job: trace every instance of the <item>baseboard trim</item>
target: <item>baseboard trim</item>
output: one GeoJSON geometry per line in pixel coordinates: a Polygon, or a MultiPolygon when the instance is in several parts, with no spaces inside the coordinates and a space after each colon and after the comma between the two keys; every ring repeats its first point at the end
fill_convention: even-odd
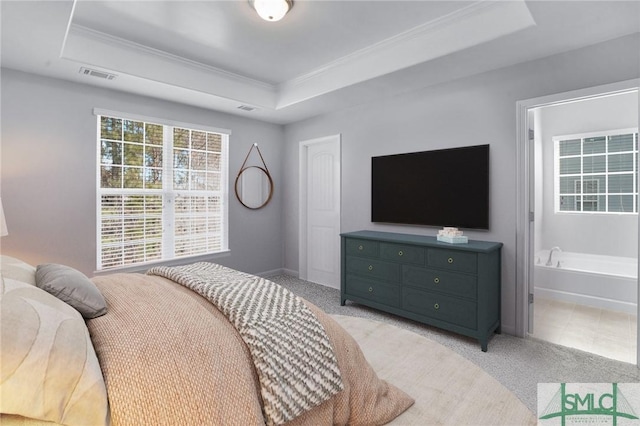
{"type": "Polygon", "coordinates": [[[283,274],[283,270],[281,267],[280,269],[276,269],[262,272],[253,274],[264,278],[272,276],[281,275],[283,274]]]}
{"type": "Polygon", "coordinates": [[[284,268],[278,268],[280,269],[276,269],[262,272],[253,274],[264,278],[272,276],[281,275],[286,275],[293,276],[297,278],[298,276],[298,272],[296,271],[284,268]]]}
{"type": "Polygon", "coordinates": [[[578,304],[604,309],[627,313],[628,314],[637,314],[637,305],[635,304],[604,298],[578,294],[574,293],[536,287],[535,290],[535,296],[549,299],[578,304]]]}
{"type": "Polygon", "coordinates": [[[502,323],[500,327],[501,329],[501,333],[510,335],[515,336],[517,337],[515,331],[515,327],[513,326],[506,326],[503,324],[502,323]]]}

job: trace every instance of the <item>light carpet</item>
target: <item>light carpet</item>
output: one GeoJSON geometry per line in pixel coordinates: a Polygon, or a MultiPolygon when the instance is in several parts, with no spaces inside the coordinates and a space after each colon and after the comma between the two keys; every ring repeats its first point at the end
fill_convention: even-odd
{"type": "Polygon", "coordinates": [[[477,366],[444,346],[417,334],[388,324],[364,318],[334,315],[331,316],[352,335],[379,376],[408,393],[417,401],[414,405],[390,424],[399,425],[536,425],[536,417],[521,401],[500,383],[477,366]]]}
{"type": "Polygon", "coordinates": [[[537,387],[539,383],[640,383],[640,369],[635,365],[609,359],[596,355],[531,338],[519,338],[505,333],[491,337],[488,352],[482,352],[477,340],[422,324],[348,301],[345,306],[340,306],[340,290],[298,279],[290,275],[277,275],[270,278],[331,314],[361,317],[393,325],[420,335],[445,346],[464,358],[478,366],[512,392],[534,413],[537,408],[537,387]]]}

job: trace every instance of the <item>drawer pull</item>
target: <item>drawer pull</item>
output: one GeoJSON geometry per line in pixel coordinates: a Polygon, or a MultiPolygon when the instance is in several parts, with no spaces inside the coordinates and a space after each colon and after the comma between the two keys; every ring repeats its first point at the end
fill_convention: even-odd
{"type": "Polygon", "coordinates": [[[370,286],[368,290],[370,291],[368,292],[373,292],[373,288],[371,287],[370,286]]]}
{"type": "Polygon", "coordinates": [[[369,265],[368,270],[371,271],[373,270],[373,265],[369,265]]]}
{"type": "Polygon", "coordinates": [[[363,249],[363,245],[359,245],[358,250],[362,251],[363,249]]]}
{"type": "Polygon", "coordinates": [[[403,252],[401,249],[398,253],[398,256],[403,256],[403,252]]]}
{"type": "Polygon", "coordinates": [[[434,283],[437,284],[441,281],[440,280],[439,277],[435,277],[437,278],[434,278],[434,283]]]}
{"type": "Polygon", "coordinates": [[[454,260],[451,256],[450,258],[447,259],[449,260],[447,260],[449,264],[451,264],[455,261],[454,260]]]}
{"type": "Polygon", "coordinates": [[[437,310],[439,309],[439,304],[437,303],[434,304],[434,309],[437,310]]]}

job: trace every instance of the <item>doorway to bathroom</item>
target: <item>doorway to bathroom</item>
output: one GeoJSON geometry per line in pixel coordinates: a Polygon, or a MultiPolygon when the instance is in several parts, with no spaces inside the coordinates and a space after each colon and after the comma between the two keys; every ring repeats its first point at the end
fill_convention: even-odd
{"type": "Polygon", "coordinates": [[[637,363],[638,266],[638,91],[636,87],[591,93],[587,96],[559,96],[551,101],[529,106],[522,112],[526,114],[526,191],[526,269],[526,334],[532,337],[630,363],[637,363]]]}

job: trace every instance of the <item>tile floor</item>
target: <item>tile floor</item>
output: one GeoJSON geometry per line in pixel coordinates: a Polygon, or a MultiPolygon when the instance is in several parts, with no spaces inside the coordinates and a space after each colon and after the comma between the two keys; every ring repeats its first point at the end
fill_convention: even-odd
{"type": "Polygon", "coordinates": [[[612,311],[576,304],[540,298],[536,298],[534,314],[534,330],[533,337],[561,345],[571,347],[621,361],[632,363],[636,363],[637,347],[637,319],[635,315],[612,311]]]}

